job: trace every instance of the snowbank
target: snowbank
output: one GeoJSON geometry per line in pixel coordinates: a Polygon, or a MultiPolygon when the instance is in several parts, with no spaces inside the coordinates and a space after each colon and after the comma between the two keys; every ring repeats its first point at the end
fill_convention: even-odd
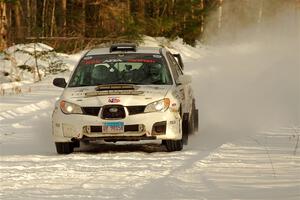
{"type": "Polygon", "coordinates": [[[0,83],[19,81],[28,81],[35,82],[38,78],[36,64],[38,67],[39,72],[42,77],[48,74],[56,73],[68,69],[68,64],[63,62],[63,60],[67,55],[63,54],[59,54],[55,52],[53,48],[47,45],[40,43],[30,43],[26,44],[18,44],[10,47],[5,50],[0,57],[0,83]]]}
{"type": "Polygon", "coordinates": [[[199,42],[198,43],[195,47],[193,47],[183,42],[183,40],[184,39],[178,38],[174,40],[170,40],[163,37],[157,37],[143,36],[143,42],[139,45],[141,46],[154,47],[164,47],[168,49],[173,53],[180,53],[182,56],[184,60],[195,60],[199,59],[207,54],[208,50],[208,48],[207,48],[199,42]]]}

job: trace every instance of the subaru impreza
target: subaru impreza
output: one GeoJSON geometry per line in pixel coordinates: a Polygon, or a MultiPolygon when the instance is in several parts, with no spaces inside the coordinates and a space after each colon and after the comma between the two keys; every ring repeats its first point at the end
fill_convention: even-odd
{"type": "Polygon", "coordinates": [[[179,151],[183,149],[183,145],[187,143],[189,135],[198,129],[198,112],[191,85],[191,77],[183,73],[184,67],[180,54],[173,54],[165,48],[140,47],[130,44],[114,44],[107,48],[95,48],[88,51],[84,54],[74,69],[68,82],[63,78],[56,78],[52,81],[55,86],[64,88],[62,94],[56,103],[52,117],[52,133],[58,154],[68,154],[73,152],[75,147],[79,147],[81,142],[100,140],[107,142],[154,140],[158,140],[165,146],[168,151],[179,151]]]}

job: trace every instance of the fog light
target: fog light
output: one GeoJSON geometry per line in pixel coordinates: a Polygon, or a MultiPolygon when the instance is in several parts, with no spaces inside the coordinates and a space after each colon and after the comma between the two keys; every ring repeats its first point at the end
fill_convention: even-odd
{"type": "Polygon", "coordinates": [[[159,126],[155,126],[155,132],[160,133],[165,132],[165,126],[161,125],[159,126]]]}
{"type": "Polygon", "coordinates": [[[161,121],[163,122],[156,122],[153,126],[152,131],[152,135],[162,135],[166,134],[166,121],[161,121]]]}
{"type": "Polygon", "coordinates": [[[90,126],[84,126],[83,128],[83,132],[86,133],[90,133],[91,131],[91,130],[90,126]]]}

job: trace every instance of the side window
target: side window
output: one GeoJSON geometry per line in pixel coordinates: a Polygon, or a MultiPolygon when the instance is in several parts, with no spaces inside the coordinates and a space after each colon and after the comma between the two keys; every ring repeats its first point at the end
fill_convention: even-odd
{"type": "Polygon", "coordinates": [[[170,64],[170,66],[175,82],[177,80],[179,76],[175,68],[176,68],[176,67],[173,61],[172,60],[169,52],[167,52],[167,59],[170,64]]]}
{"type": "Polygon", "coordinates": [[[174,57],[172,54],[169,54],[172,61],[173,63],[174,61],[175,68],[176,70],[179,75],[183,75],[183,72],[181,68],[178,63],[178,62],[174,57]]]}
{"type": "Polygon", "coordinates": [[[179,76],[183,74],[182,69],[181,71],[180,67],[174,57],[168,52],[167,53],[167,58],[171,66],[171,69],[175,80],[177,80],[179,76]]]}

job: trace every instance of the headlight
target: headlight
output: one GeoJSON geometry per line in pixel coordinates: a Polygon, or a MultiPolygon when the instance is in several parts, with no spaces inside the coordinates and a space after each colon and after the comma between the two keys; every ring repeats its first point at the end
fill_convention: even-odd
{"type": "Polygon", "coordinates": [[[61,101],[60,104],[61,111],[65,114],[82,114],[82,111],[80,106],[69,102],[63,101],[61,101]]]}
{"type": "Polygon", "coordinates": [[[168,98],[164,98],[164,99],[157,101],[151,103],[147,105],[144,111],[145,112],[163,112],[167,110],[170,104],[170,99],[168,98]]]}

